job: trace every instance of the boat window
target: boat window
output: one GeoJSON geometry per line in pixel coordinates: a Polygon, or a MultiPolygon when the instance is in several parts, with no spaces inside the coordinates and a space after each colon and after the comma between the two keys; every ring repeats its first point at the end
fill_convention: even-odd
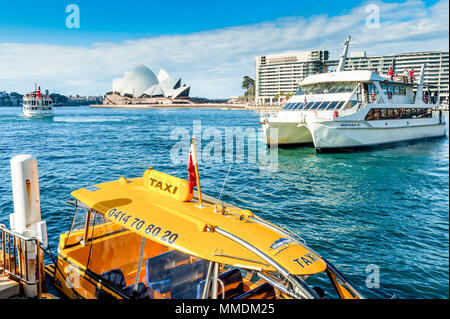
{"type": "Polygon", "coordinates": [[[290,103],[288,103],[284,104],[284,106],[282,108],[282,110],[287,110],[287,109],[290,105],[290,103]]]}
{"type": "Polygon", "coordinates": [[[419,109],[411,108],[374,108],[369,111],[365,118],[366,121],[375,120],[382,120],[403,119],[426,118],[432,118],[432,112],[431,108],[417,108],[419,109]]]}
{"type": "Polygon", "coordinates": [[[334,109],[339,102],[337,101],[331,101],[327,106],[326,110],[330,110],[334,109]]]}
{"type": "Polygon", "coordinates": [[[393,109],[389,108],[387,110],[387,118],[391,119],[395,117],[394,116],[393,109]]]}
{"type": "Polygon", "coordinates": [[[378,94],[378,90],[374,84],[370,83],[368,85],[368,93],[372,94],[376,93],[374,94],[378,94]]]}
{"type": "Polygon", "coordinates": [[[398,94],[401,95],[406,95],[406,87],[403,86],[399,86],[399,90],[398,94]]]}
{"type": "Polygon", "coordinates": [[[305,85],[299,88],[299,90],[295,93],[296,95],[319,94],[343,93],[352,93],[355,88],[357,84],[356,82],[330,82],[326,83],[319,83],[315,84],[305,85]]]}
{"type": "Polygon", "coordinates": [[[302,108],[302,104],[304,103],[298,103],[296,104],[294,109],[296,110],[300,110],[302,108]]]}
{"type": "Polygon", "coordinates": [[[305,104],[306,103],[300,103],[298,107],[298,110],[300,110],[304,108],[305,104]]]}
{"type": "Polygon", "coordinates": [[[316,110],[318,107],[322,102],[316,102],[311,106],[310,110],[316,110]]]}
{"type": "Polygon", "coordinates": [[[332,102],[327,102],[325,101],[321,103],[318,108],[319,109],[323,110],[327,108],[326,107],[332,102]]]}
{"type": "Polygon", "coordinates": [[[374,109],[370,109],[365,118],[366,121],[374,120],[374,109]]]}
{"type": "Polygon", "coordinates": [[[309,102],[305,105],[304,109],[306,110],[309,110],[311,107],[315,102],[309,102]]]}
{"type": "Polygon", "coordinates": [[[393,86],[393,93],[394,95],[398,95],[399,91],[397,86],[393,86]]]}
{"type": "Polygon", "coordinates": [[[399,119],[400,118],[399,109],[395,108],[397,109],[393,109],[393,116],[395,119],[399,119]]]}

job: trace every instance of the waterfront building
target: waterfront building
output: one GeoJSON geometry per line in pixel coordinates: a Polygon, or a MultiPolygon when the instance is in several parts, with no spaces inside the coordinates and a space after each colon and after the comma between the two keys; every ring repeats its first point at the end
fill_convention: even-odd
{"type": "Polygon", "coordinates": [[[302,81],[307,76],[323,72],[324,63],[328,58],[329,51],[313,50],[315,51],[300,51],[258,56],[256,58],[255,100],[256,103],[263,104],[279,103],[287,94],[294,94],[298,88],[298,83],[302,81]]]}
{"type": "Polygon", "coordinates": [[[136,63],[132,72],[125,72],[124,77],[114,79],[112,83],[112,91],[108,92],[104,103],[109,104],[152,104],[170,100],[171,101],[189,98],[190,86],[182,85],[181,78],[171,78],[166,71],[161,69],[157,76],[147,67],[140,63],[136,63]]]}

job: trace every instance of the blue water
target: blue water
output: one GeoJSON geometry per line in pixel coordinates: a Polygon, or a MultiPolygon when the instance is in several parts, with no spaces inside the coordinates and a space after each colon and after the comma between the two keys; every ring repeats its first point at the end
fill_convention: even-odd
{"type": "MultiPolygon", "coordinates": [[[[278,155],[278,171],[272,172],[263,169],[268,165],[246,161],[233,164],[222,196],[224,200],[249,209],[270,221],[287,225],[306,240],[309,246],[333,263],[369,298],[449,298],[449,137],[440,139],[352,153],[318,154],[311,148],[280,149],[278,155]],[[367,267],[372,264],[379,266],[379,288],[366,287],[367,267]]],[[[0,108],[0,193],[0,222],[9,225],[9,213],[13,212],[9,159],[16,154],[30,153],[38,157],[42,214],[48,225],[49,240],[56,248],[58,235],[69,228],[74,210],[65,204],[72,190],[125,176],[130,177],[140,176],[149,165],[171,174],[187,178],[186,163],[173,164],[169,152],[178,141],[169,137],[175,128],[193,131],[193,121],[201,119],[204,131],[216,127],[222,134],[227,126],[258,131],[259,116],[256,112],[237,110],[185,110],[91,109],[87,107],[64,107],[55,109],[55,116],[51,119],[24,119],[19,108],[0,108]]],[[[230,164],[223,160],[218,163],[202,163],[200,170],[203,192],[218,197],[230,164]]],[[[202,148],[209,142],[210,137],[203,141],[202,148]]]]}

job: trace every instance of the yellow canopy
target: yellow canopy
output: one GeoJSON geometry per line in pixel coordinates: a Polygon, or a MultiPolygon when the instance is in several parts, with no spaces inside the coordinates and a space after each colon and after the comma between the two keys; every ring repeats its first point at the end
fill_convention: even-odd
{"type": "Polygon", "coordinates": [[[165,184],[177,185],[187,182],[172,176],[171,184],[165,173],[165,182],[161,186],[162,190],[156,191],[147,185],[146,179],[150,171],[145,171],[144,178],[135,178],[127,180],[123,177],[116,181],[99,184],[74,191],[72,195],[90,208],[105,215],[110,220],[148,239],[198,257],[220,263],[229,264],[239,267],[269,271],[275,271],[274,267],[256,253],[234,240],[223,235],[223,231],[233,235],[266,255],[290,273],[296,275],[308,275],[321,272],[326,269],[326,264],[321,258],[296,241],[275,228],[270,224],[259,223],[248,217],[252,216],[251,212],[234,207],[226,209],[235,213],[217,212],[212,203],[206,203],[201,209],[195,200],[183,201],[173,196],[173,188],[164,195],[165,184]]]}

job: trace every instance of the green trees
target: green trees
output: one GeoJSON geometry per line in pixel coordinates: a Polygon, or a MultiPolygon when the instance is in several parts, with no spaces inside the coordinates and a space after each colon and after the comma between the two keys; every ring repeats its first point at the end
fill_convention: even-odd
{"type": "Polygon", "coordinates": [[[253,100],[255,95],[255,91],[254,80],[248,76],[244,76],[243,79],[241,88],[246,89],[246,91],[244,94],[244,95],[247,99],[247,101],[252,100],[253,100]]]}

